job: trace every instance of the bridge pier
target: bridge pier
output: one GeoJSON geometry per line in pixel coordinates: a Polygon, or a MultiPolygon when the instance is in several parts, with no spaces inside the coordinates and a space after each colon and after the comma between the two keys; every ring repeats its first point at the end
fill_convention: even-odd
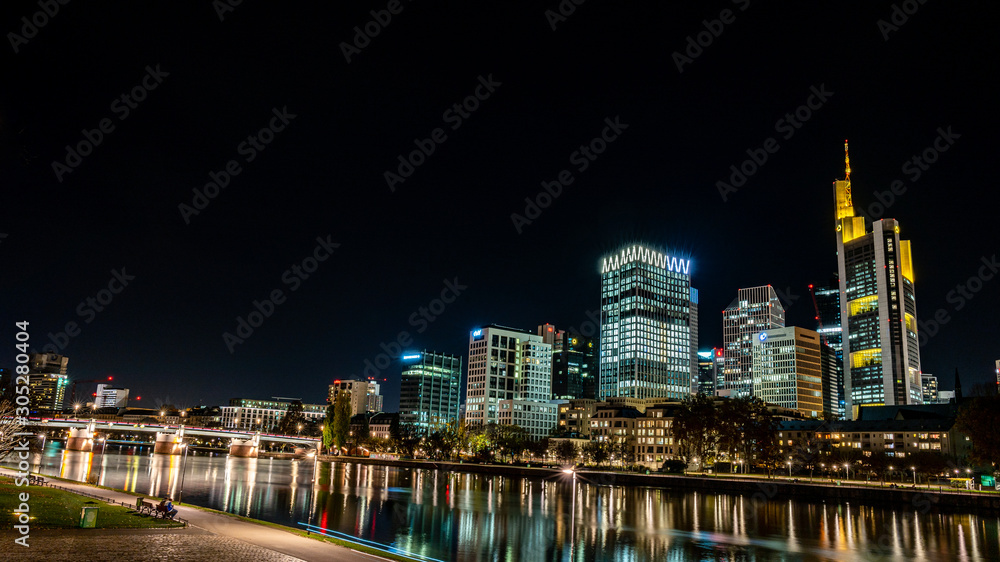
{"type": "Polygon", "coordinates": [[[234,457],[249,458],[258,458],[260,438],[260,434],[258,433],[250,439],[243,439],[233,438],[230,443],[229,455],[234,457]]]}
{"type": "Polygon", "coordinates": [[[153,450],[154,454],[180,455],[183,451],[181,442],[182,436],[178,433],[173,433],[157,432],[153,450]]]}
{"type": "Polygon", "coordinates": [[[70,428],[70,433],[67,442],[66,449],[71,451],[92,452],[94,447],[94,431],[89,427],[84,428],[70,428]]]}

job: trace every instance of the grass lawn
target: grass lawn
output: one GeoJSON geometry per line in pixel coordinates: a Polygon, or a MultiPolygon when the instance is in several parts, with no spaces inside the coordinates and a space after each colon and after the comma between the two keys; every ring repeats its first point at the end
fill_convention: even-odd
{"type": "Polygon", "coordinates": [[[82,507],[100,507],[95,528],[107,529],[128,528],[161,528],[182,527],[183,523],[159,519],[139,514],[122,506],[110,505],[104,502],[69,492],[40,486],[17,487],[11,478],[0,477],[0,527],[10,529],[17,524],[17,515],[12,511],[20,505],[19,494],[25,492],[29,494],[30,520],[29,524],[32,529],[58,529],[79,527],[82,507]]]}

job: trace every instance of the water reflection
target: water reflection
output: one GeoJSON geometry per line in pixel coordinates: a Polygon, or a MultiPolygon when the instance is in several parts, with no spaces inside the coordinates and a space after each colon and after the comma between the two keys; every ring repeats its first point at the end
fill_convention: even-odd
{"type": "Polygon", "coordinates": [[[34,461],[41,472],[82,481],[93,481],[141,495],[178,496],[183,482],[183,501],[242,515],[297,527],[306,523],[436,560],[644,561],[649,560],[965,560],[1000,558],[1000,519],[996,516],[940,513],[928,510],[764,499],[758,496],[718,495],[644,488],[600,486],[561,475],[544,481],[418,469],[402,469],[342,463],[316,465],[312,460],[297,461],[190,455],[186,458],[151,454],[148,448],[110,448],[106,454],[67,452],[52,443],[34,461]]]}

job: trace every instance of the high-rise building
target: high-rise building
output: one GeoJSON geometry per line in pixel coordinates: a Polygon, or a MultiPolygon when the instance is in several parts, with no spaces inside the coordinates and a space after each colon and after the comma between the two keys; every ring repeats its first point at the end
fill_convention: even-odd
{"type": "Polygon", "coordinates": [[[399,406],[400,422],[413,425],[422,434],[429,434],[451,422],[458,420],[459,412],[460,388],[462,372],[462,358],[454,355],[424,350],[418,353],[405,353],[402,357],[402,369],[399,406]]]}
{"type": "Polygon", "coordinates": [[[469,361],[465,395],[465,420],[468,425],[483,425],[491,423],[520,425],[534,438],[546,437],[555,426],[557,421],[557,405],[551,401],[552,349],[540,336],[526,331],[494,325],[490,325],[469,332],[469,361]]]}
{"type": "Polygon", "coordinates": [[[995,367],[996,381],[999,388],[1000,386],[1000,359],[998,359],[995,363],[995,367]]]}
{"type": "Polygon", "coordinates": [[[599,384],[598,393],[600,399],[619,396],[681,400],[691,395],[693,378],[698,370],[693,351],[697,350],[692,327],[691,260],[681,259],[644,246],[631,245],[603,258],[601,268],[602,285],[599,384]]]}
{"type": "Polygon", "coordinates": [[[538,326],[537,332],[543,342],[552,345],[552,398],[558,400],[568,400],[586,398],[593,398],[595,372],[593,356],[594,350],[593,338],[570,334],[563,330],[557,330],[551,323],[538,326]]]}
{"type": "Polygon", "coordinates": [[[380,384],[372,380],[362,380],[352,379],[350,380],[335,380],[333,384],[329,386],[328,402],[333,403],[338,392],[346,392],[350,394],[351,410],[351,416],[369,413],[378,413],[382,407],[382,397],[379,393],[380,384]]]}
{"type": "Polygon", "coordinates": [[[41,411],[56,412],[61,411],[64,406],[66,388],[69,382],[67,373],[68,365],[68,358],[57,354],[49,353],[29,354],[28,364],[29,368],[28,379],[30,398],[29,407],[32,413],[41,411]]]}
{"type": "MultiPolygon", "coordinates": [[[[839,417],[843,418],[845,405],[844,394],[843,343],[841,321],[841,309],[839,279],[835,273],[831,278],[828,285],[824,287],[809,286],[814,298],[817,310],[817,331],[825,343],[833,350],[836,360],[836,390],[837,402],[835,412],[839,417]]],[[[823,399],[827,400],[833,395],[825,392],[823,399]]]]}
{"type": "Polygon", "coordinates": [[[854,420],[860,405],[901,405],[922,403],[920,360],[912,259],[910,241],[900,239],[900,224],[894,219],[882,219],[872,224],[872,231],[868,233],[864,217],[855,216],[851,195],[850,165],[845,141],[846,179],[834,181],[833,187],[836,206],[836,233],[840,288],[844,367],[845,407],[847,416],[854,420]]]}
{"type": "Polygon", "coordinates": [[[822,341],[820,345],[821,357],[821,367],[823,386],[823,411],[825,415],[839,419],[845,419],[842,381],[843,365],[834,348],[822,341]]]}
{"type": "MultiPolygon", "coordinates": [[[[698,394],[706,396],[716,396],[717,374],[717,364],[715,358],[716,350],[698,352],[698,369],[697,384],[698,394]]],[[[721,354],[721,349],[717,351],[721,354]]]]}
{"type": "Polygon", "coordinates": [[[689,309],[690,313],[690,340],[689,345],[691,370],[690,375],[691,387],[690,391],[691,395],[695,395],[699,393],[699,385],[698,381],[699,363],[698,352],[699,338],[699,319],[698,290],[692,287],[690,291],[689,309]]]}
{"type": "Polygon", "coordinates": [[[939,394],[938,389],[938,380],[936,376],[932,374],[922,373],[921,376],[922,396],[924,404],[934,404],[938,403],[939,394]]]}
{"type": "Polygon", "coordinates": [[[767,403],[795,410],[808,417],[821,417],[824,412],[820,337],[817,332],[793,326],[760,331],[752,340],[752,395],[767,403]]]}
{"type": "Polygon", "coordinates": [[[129,389],[115,387],[105,384],[98,384],[96,394],[94,408],[126,408],[128,403],[129,389]]]}
{"type": "Polygon", "coordinates": [[[770,285],[739,289],[737,296],[723,312],[724,348],[725,365],[723,375],[723,388],[729,390],[732,397],[751,396],[753,386],[752,359],[754,340],[762,331],[785,327],[785,311],[775,291],[770,285]]]}

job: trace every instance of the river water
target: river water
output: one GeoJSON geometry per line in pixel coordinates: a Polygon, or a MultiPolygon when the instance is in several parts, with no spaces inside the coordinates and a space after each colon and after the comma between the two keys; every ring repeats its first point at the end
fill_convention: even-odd
{"type": "Polygon", "coordinates": [[[65,451],[59,442],[48,443],[43,455],[34,455],[34,470],[50,475],[95,483],[143,495],[180,497],[180,501],[299,528],[323,529],[330,534],[428,561],[642,561],[737,560],[741,561],[830,560],[1000,560],[1000,516],[944,513],[923,507],[883,506],[762,499],[758,497],[603,485],[562,474],[550,479],[515,478],[344,463],[239,458],[194,454],[187,457],[152,455],[150,447],[109,446],[105,455],[65,451]]]}

